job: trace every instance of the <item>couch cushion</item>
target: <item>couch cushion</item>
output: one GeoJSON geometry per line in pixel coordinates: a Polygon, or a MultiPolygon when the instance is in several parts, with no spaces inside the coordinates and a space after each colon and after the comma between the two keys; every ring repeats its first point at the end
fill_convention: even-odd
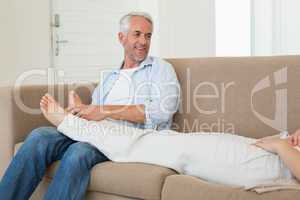
{"type": "Polygon", "coordinates": [[[268,200],[291,200],[298,199],[300,195],[300,191],[292,190],[288,190],[276,191],[262,194],[258,194],[254,192],[246,191],[240,189],[227,187],[222,185],[213,184],[194,177],[183,175],[173,175],[166,178],[162,193],[162,200],[197,200],[201,199],[210,200],[268,200]]]}
{"type": "MultiPolygon", "coordinates": [[[[159,166],[139,163],[115,163],[111,161],[98,164],[92,169],[91,176],[90,184],[88,190],[120,195],[129,197],[145,199],[154,200],[159,200],[161,197],[161,192],[165,179],[167,176],[175,174],[173,170],[159,166]]],[[[49,167],[46,173],[46,177],[51,178],[54,176],[55,172],[59,165],[60,161],[57,161],[49,167]]],[[[19,149],[22,143],[15,144],[15,153],[19,149]]]]}

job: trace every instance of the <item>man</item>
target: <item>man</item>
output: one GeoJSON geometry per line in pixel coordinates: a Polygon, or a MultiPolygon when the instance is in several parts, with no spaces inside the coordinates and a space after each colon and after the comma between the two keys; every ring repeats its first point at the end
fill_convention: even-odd
{"type": "MultiPolygon", "coordinates": [[[[173,114],[177,111],[179,103],[179,84],[172,66],[168,63],[160,59],[147,56],[149,50],[153,28],[152,19],[147,13],[129,13],[120,20],[120,31],[118,35],[120,42],[124,48],[124,60],[120,68],[111,72],[103,78],[98,86],[93,93],[91,105],[83,105],[75,93],[71,93],[71,106],[70,112],[88,120],[99,121],[105,119],[115,120],[119,123],[125,123],[129,126],[141,128],[164,129],[170,129],[173,114]]],[[[49,200],[62,199],[83,199],[90,179],[90,171],[93,166],[97,164],[108,160],[106,156],[94,147],[86,143],[74,141],[60,133],[53,127],[41,127],[32,131],[10,164],[0,183],[0,199],[10,200],[11,199],[21,200],[28,199],[38,184],[42,179],[48,166],[55,161],[61,160],[59,167],[49,186],[44,198],[49,200]]]]}

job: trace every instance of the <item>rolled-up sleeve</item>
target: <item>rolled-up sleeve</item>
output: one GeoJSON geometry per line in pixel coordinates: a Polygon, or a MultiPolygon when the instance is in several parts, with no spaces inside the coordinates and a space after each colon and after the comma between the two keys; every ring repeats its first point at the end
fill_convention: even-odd
{"type": "Polygon", "coordinates": [[[167,126],[169,126],[172,121],[173,115],[177,111],[179,107],[180,97],[180,86],[175,72],[171,64],[167,63],[163,66],[160,66],[159,72],[155,72],[154,76],[151,83],[151,89],[150,96],[145,102],[145,128],[160,129],[161,124],[165,128],[171,128],[167,126]]]}

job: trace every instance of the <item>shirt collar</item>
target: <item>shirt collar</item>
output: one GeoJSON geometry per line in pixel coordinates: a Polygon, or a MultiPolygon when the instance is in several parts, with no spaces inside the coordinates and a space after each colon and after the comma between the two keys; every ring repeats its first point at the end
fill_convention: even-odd
{"type": "MultiPolygon", "coordinates": [[[[146,59],[144,61],[143,60],[139,66],[136,67],[140,69],[137,70],[140,70],[146,67],[151,66],[152,66],[153,61],[153,57],[150,56],[146,57],[146,59]]],[[[113,73],[120,73],[120,71],[122,68],[124,61],[123,61],[120,66],[119,68],[114,70],[113,73]]]]}

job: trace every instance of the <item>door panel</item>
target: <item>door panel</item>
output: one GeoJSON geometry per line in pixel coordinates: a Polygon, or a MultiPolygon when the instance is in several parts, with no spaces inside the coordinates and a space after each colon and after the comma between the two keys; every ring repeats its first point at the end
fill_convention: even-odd
{"type": "Polygon", "coordinates": [[[123,55],[122,49],[119,43],[117,36],[119,28],[119,21],[120,17],[129,12],[138,8],[138,0],[108,0],[52,0],[52,19],[53,63],[55,68],[64,69],[77,69],[77,71],[83,68],[85,69],[92,68],[106,68],[115,67],[119,65],[123,55]]]}

